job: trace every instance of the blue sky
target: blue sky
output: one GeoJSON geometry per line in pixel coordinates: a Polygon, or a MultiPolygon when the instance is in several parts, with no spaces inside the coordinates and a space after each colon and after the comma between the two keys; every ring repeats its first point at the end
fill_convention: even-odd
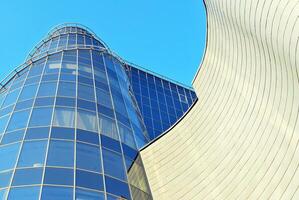
{"type": "Polygon", "coordinates": [[[139,0],[92,0],[88,1],[70,0],[53,0],[49,1],[43,0],[13,0],[0,2],[0,22],[1,26],[0,37],[0,78],[1,80],[14,68],[22,63],[31,49],[42,39],[53,26],[66,22],[77,22],[89,27],[116,53],[123,58],[129,61],[155,72],[185,84],[190,85],[192,80],[201,60],[205,45],[205,11],[201,0],[151,0],[147,1],[139,0]]]}

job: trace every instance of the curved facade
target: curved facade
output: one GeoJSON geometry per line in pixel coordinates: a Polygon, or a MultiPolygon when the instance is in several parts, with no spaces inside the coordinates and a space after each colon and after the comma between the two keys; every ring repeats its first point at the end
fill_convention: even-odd
{"type": "Polygon", "coordinates": [[[24,66],[15,73],[1,88],[0,101],[1,105],[0,114],[0,199],[20,199],[24,200],[45,199],[108,199],[152,199],[150,191],[138,149],[150,140],[143,122],[141,114],[130,88],[130,81],[126,72],[126,66],[108,50],[106,46],[91,32],[84,28],[70,25],[55,28],[30,54],[24,66]]]}
{"type": "Polygon", "coordinates": [[[299,122],[298,118],[299,108],[299,57],[298,44],[299,23],[298,19],[299,7],[299,2],[292,0],[229,0],[225,1],[211,0],[205,0],[208,21],[207,34],[207,46],[204,59],[200,69],[194,80],[193,85],[200,98],[184,117],[162,137],[145,148],[141,153],[154,199],[299,199],[299,122]]]}

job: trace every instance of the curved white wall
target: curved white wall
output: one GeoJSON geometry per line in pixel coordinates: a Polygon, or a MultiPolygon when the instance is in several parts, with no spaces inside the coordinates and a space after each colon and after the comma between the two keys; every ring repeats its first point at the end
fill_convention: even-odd
{"type": "Polygon", "coordinates": [[[200,70],[196,76],[193,85],[196,90],[199,100],[182,120],[172,129],[162,137],[142,151],[142,156],[151,188],[155,199],[260,199],[299,199],[299,82],[299,0],[206,0],[208,24],[208,36],[206,53],[200,70]]]}

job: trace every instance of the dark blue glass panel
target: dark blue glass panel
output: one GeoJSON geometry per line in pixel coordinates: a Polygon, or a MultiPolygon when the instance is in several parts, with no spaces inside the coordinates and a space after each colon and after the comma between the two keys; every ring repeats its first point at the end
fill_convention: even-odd
{"type": "Polygon", "coordinates": [[[41,199],[44,200],[73,200],[73,188],[71,187],[60,187],[48,186],[44,186],[42,190],[42,195],[41,199]]]}
{"type": "Polygon", "coordinates": [[[74,173],[73,169],[57,168],[46,168],[44,182],[44,184],[64,185],[73,185],[74,177],[74,173]]]}
{"type": "Polygon", "coordinates": [[[56,100],[56,105],[62,106],[75,107],[75,104],[76,102],[74,98],[69,98],[57,97],[56,100]]]}
{"type": "Polygon", "coordinates": [[[13,90],[15,91],[11,92],[8,94],[7,95],[4,102],[2,106],[2,108],[14,103],[15,103],[18,97],[20,90],[21,89],[16,89],[18,90],[13,90]]]}
{"type": "Polygon", "coordinates": [[[15,142],[20,141],[23,139],[24,133],[25,130],[23,129],[24,130],[20,130],[12,132],[11,132],[4,134],[3,138],[2,139],[1,144],[7,144],[15,142]]]}
{"type": "Polygon", "coordinates": [[[11,200],[38,200],[39,198],[40,187],[15,187],[17,188],[13,188],[10,190],[8,199],[11,200]]]}
{"type": "Polygon", "coordinates": [[[0,116],[3,116],[8,114],[11,113],[14,108],[14,105],[10,105],[12,106],[9,106],[0,110],[0,116]]]}
{"type": "Polygon", "coordinates": [[[76,173],[76,185],[80,187],[88,188],[98,190],[103,190],[103,179],[102,175],[94,173],[84,171],[80,170],[77,170],[76,173]]]}
{"type": "Polygon", "coordinates": [[[54,103],[54,98],[37,98],[35,101],[35,106],[52,106],[54,103]]]}
{"type": "Polygon", "coordinates": [[[35,126],[46,126],[50,125],[52,117],[52,114],[53,108],[49,107],[44,107],[46,108],[37,108],[33,109],[32,116],[31,114],[31,119],[29,125],[30,127],[35,126]]]}
{"type": "Polygon", "coordinates": [[[93,84],[93,80],[92,79],[81,76],[78,76],[78,82],[81,83],[86,84],[92,86],[93,84]]]}
{"type": "Polygon", "coordinates": [[[49,81],[57,81],[58,79],[58,74],[50,74],[48,75],[44,75],[42,79],[42,82],[49,81]]]}
{"type": "Polygon", "coordinates": [[[101,144],[102,146],[107,148],[110,149],[115,150],[113,151],[121,152],[121,149],[119,141],[113,139],[109,137],[102,135],[101,136],[101,144]]]}
{"type": "Polygon", "coordinates": [[[0,188],[8,187],[9,186],[12,175],[12,171],[10,171],[6,172],[0,173],[0,188]]]}
{"type": "Polygon", "coordinates": [[[86,85],[78,84],[78,98],[84,99],[90,101],[95,101],[94,90],[94,88],[86,85]]]}
{"type": "Polygon", "coordinates": [[[31,128],[27,129],[27,131],[25,137],[26,140],[33,139],[39,139],[48,138],[49,134],[49,127],[42,127],[40,128],[31,128]]]}
{"type": "Polygon", "coordinates": [[[122,144],[123,151],[125,156],[127,156],[133,160],[135,159],[138,154],[138,151],[137,151],[125,144],[122,144]]]}
{"type": "Polygon", "coordinates": [[[79,129],[77,129],[77,140],[98,145],[99,143],[99,135],[96,133],[92,132],[79,129]]]}
{"type": "Polygon", "coordinates": [[[102,150],[103,154],[104,167],[105,173],[111,176],[124,180],[126,180],[126,174],[125,172],[123,160],[121,155],[119,154],[103,148],[102,150]]]}
{"type": "Polygon", "coordinates": [[[79,99],[78,99],[77,103],[79,104],[77,106],[80,108],[89,110],[94,111],[96,111],[96,106],[94,102],[87,101],[79,99]]]}
{"type": "Polygon", "coordinates": [[[111,109],[107,107],[103,106],[99,104],[98,105],[98,112],[104,115],[109,116],[109,117],[114,118],[114,111],[111,109]]]}
{"type": "Polygon", "coordinates": [[[40,184],[42,179],[43,168],[30,168],[28,169],[19,169],[15,172],[12,184],[14,186],[27,185],[40,184]]]}
{"type": "Polygon", "coordinates": [[[76,153],[77,153],[76,161],[77,163],[77,168],[93,171],[100,173],[101,171],[101,162],[100,147],[90,145],[78,142],[76,147],[77,149],[76,153]]]}
{"type": "Polygon", "coordinates": [[[47,144],[47,140],[44,140],[40,141],[32,141],[24,142],[19,159],[18,163],[18,167],[40,167],[44,165],[45,156],[46,152],[47,144]]]}
{"type": "Polygon", "coordinates": [[[76,200],[104,200],[105,198],[103,193],[94,191],[79,189],[80,188],[76,188],[76,200]]]}
{"type": "Polygon", "coordinates": [[[51,138],[63,139],[67,139],[74,140],[75,133],[75,129],[70,128],[54,127],[53,126],[51,133],[51,138]]]}
{"type": "MultiPolygon", "coordinates": [[[[63,81],[77,82],[76,81],[76,76],[72,74],[66,74],[62,73],[60,76],[60,80],[63,81]]],[[[67,69],[61,69],[65,71],[67,69]]],[[[68,65],[69,67],[71,66],[69,65],[68,65]]],[[[77,66],[72,66],[75,67],[77,66]]],[[[73,69],[72,71],[74,71],[73,69]]]]}
{"type": "Polygon", "coordinates": [[[131,199],[130,196],[129,188],[127,184],[127,183],[119,181],[115,179],[105,176],[106,189],[108,193],[114,194],[121,197],[128,199],[131,199]]]}
{"type": "Polygon", "coordinates": [[[73,142],[53,140],[51,140],[49,148],[47,165],[50,166],[58,166],[73,167],[74,163],[74,146],[73,142]]]}

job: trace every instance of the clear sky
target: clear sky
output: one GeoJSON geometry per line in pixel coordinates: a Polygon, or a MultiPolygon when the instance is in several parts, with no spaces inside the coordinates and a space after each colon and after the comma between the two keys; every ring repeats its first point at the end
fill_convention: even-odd
{"type": "Polygon", "coordinates": [[[19,0],[3,0],[0,4],[0,23],[1,27],[0,36],[0,79],[2,79],[17,66],[23,63],[28,53],[47,33],[52,28],[56,25],[67,22],[74,22],[82,24],[93,30],[109,47],[113,51],[123,58],[129,61],[155,72],[185,84],[190,85],[196,71],[199,65],[204,51],[206,26],[205,21],[205,13],[202,0],[91,0],[19,0]]]}

